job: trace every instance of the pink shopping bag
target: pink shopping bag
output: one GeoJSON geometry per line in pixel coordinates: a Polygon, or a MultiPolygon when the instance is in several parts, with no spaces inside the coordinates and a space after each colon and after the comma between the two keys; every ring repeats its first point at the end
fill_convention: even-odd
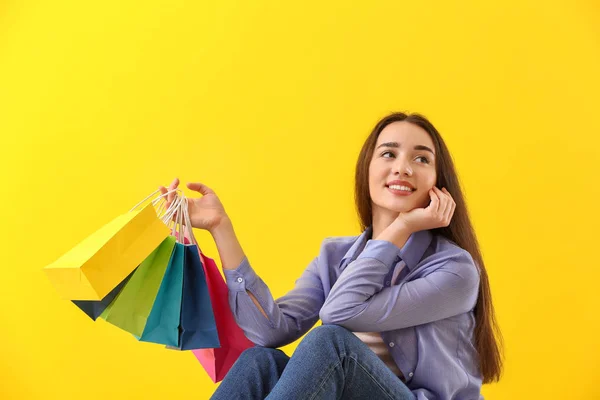
{"type": "Polygon", "coordinates": [[[191,350],[215,383],[222,380],[243,351],[255,345],[244,335],[242,330],[237,324],[231,311],[228,299],[228,288],[216,265],[215,261],[205,255],[200,250],[200,255],[205,274],[214,313],[220,344],[220,348],[191,350]]]}

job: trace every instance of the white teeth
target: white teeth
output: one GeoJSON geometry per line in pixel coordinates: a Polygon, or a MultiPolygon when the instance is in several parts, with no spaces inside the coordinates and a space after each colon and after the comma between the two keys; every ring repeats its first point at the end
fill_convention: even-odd
{"type": "Polygon", "coordinates": [[[405,191],[411,192],[413,191],[410,187],[398,185],[390,185],[389,188],[391,189],[405,191]]]}

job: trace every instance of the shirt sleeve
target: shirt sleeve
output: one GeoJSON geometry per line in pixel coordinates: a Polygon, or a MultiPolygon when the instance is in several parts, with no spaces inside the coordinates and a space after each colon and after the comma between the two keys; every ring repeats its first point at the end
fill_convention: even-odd
{"type": "Polygon", "coordinates": [[[236,321],[249,340],[258,345],[265,347],[280,347],[295,341],[308,331],[319,320],[319,311],[324,301],[324,292],[322,283],[317,270],[317,257],[311,262],[296,282],[294,288],[282,297],[274,300],[268,287],[252,268],[246,256],[239,266],[233,270],[223,270],[229,290],[229,304],[236,321]],[[266,318],[256,306],[246,291],[253,294],[267,315],[266,318]]]}
{"type": "Polygon", "coordinates": [[[443,319],[469,311],[475,306],[478,292],[479,274],[470,256],[465,252],[451,258],[445,258],[437,268],[425,276],[388,287],[384,287],[384,279],[396,261],[396,257],[400,249],[391,242],[380,240],[369,240],[361,254],[345,268],[332,288],[320,312],[320,317],[324,324],[336,324],[353,331],[387,331],[405,328],[443,319]]]}

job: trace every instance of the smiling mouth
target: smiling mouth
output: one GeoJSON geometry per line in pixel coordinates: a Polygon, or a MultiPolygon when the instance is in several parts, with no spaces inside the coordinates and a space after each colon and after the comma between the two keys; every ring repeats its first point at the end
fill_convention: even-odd
{"type": "Polygon", "coordinates": [[[401,190],[409,192],[413,192],[417,190],[404,185],[386,185],[386,187],[392,190],[401,190]]]}
{"type": "Polygon", "coordinates": [[[402,196],[408,196],[412,194],[417,189],[411,189],[407,187],[403,187],[401,188],[395,185],[390,186],[392,187],[386,185],[386,187],[392,194],[402,196]]]}

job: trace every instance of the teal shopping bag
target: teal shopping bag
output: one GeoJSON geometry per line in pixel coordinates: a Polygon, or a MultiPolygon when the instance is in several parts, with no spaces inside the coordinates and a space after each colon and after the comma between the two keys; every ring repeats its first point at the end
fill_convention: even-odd
{"type": "Polygon", "coordinates": [[[185,245],[176,242],[174,250],[149,316],[142,335],[138,339],[142,341],[163,344],[176,347],[179,347],[179,329],[181,310],[183,279],[183,274],[185,259],[185,245]]]}

